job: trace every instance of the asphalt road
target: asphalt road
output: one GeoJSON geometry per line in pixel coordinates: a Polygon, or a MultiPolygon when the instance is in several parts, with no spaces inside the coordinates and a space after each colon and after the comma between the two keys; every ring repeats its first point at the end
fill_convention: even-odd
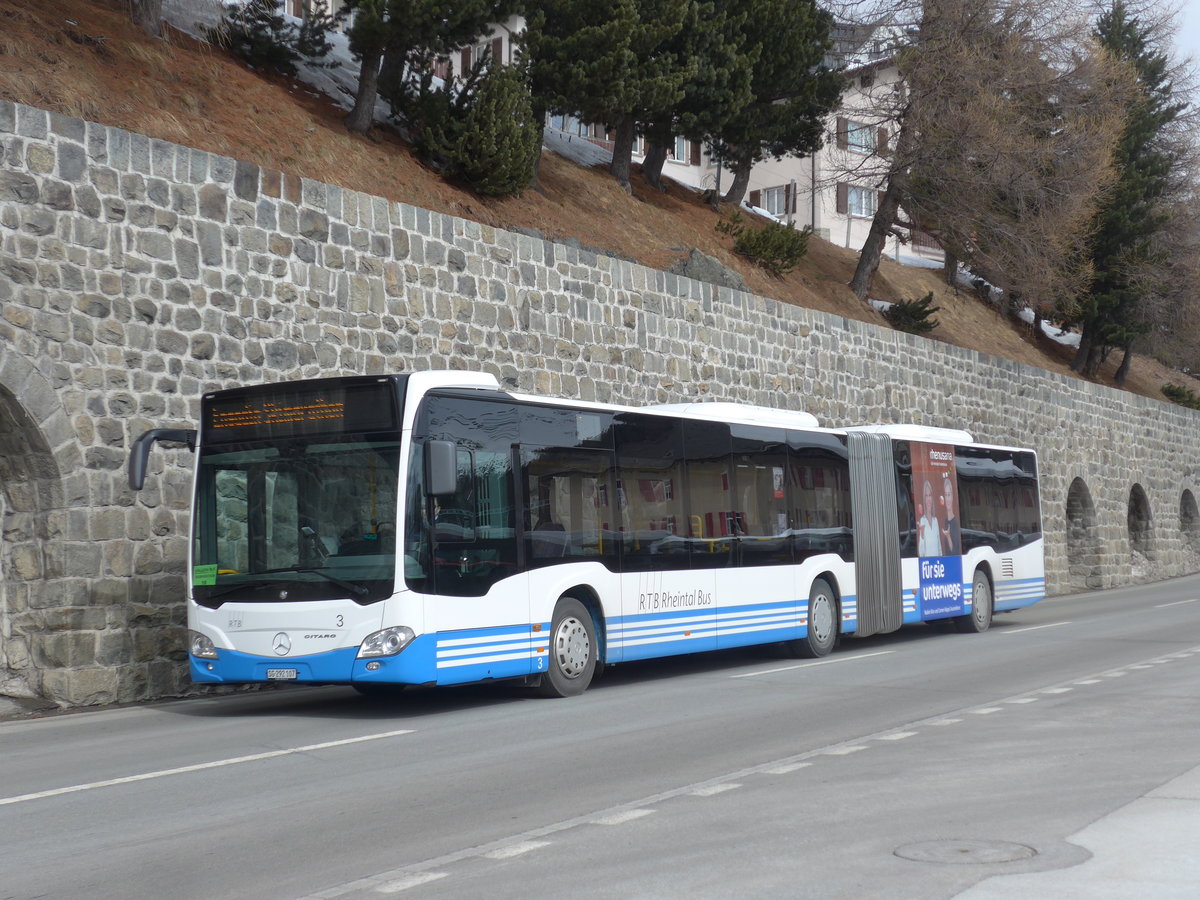
{"type": "Polygon", "coordinates": [[[1057,599],[1000,618],[985,635],[963,635],[922,627],[846,643],[826,661],[798,661],[767,648],[618,666],[580,698],[542,701],[511,685],[416,691],[380,702],[341,688],[293,689],[0,722],[0,898],[147,898],[614,897],[948,897],[1005,883],[990,876],[1071,871],[1091,854],[1067,838],[1200,764],[1200,577],[1057,599]]]}

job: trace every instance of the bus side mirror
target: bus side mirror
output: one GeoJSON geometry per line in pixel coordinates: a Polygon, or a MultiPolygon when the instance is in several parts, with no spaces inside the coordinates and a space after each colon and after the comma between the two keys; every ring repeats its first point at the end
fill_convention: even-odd
{"type": "Polygon", "coordinates": [[[458,487],[457,470],[457,446],[453,441],[439,440],[431,440],[425,443],[425,479],[427,494],[434,496],[443,496],[456,493],[458,487]]]}
{"type": "Polygon", "coordinates": [[[159,441],[187,444],[189,450],[195,450],[196,432],[191,429],[152,429],[145,432],[134,441],[129,461],[128,482],[131,490],[140,491],[144,485],[149,453],[152,445],[159,441]]]}

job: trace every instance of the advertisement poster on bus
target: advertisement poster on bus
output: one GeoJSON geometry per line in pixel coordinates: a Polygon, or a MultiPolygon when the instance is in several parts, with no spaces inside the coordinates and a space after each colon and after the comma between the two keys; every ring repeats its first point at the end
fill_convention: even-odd
{"type": "Polygon", "coordinates": [[[919,586],[918,601],[922,618],[962,614],[964,610],[964,593],[962,580],[961,529],[959,515],[954,450],[951,445],[912,442],[911,447],[913,501],[916,518],[918,545],[919,586]]]}

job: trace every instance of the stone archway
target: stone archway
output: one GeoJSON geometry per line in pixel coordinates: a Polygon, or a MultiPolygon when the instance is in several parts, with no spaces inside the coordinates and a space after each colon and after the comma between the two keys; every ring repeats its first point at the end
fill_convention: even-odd
{"type": "Polygon", "coordinates": [[[1078,589],[1093,589],[1103,587],[1101,543],[1095,508],[1089,488],[1082,478],[1077,477],[1072,482],[1067,493],[1066,516],[1066,531],[1068,564],[1071,586],[1078,589]]]}
{"type": "Polygon", "coordinates": [[[1151,560],[1155,559],[1153,516],[1146,492],[1140,484],[1135,483],[1130,491],[1127,508],[1127,532],[1131,549],[1151,560]]]}
{"type": "Polygon", "coordinates": [[[1190,489],[1184,489],[1181,495],[1179,516],[1181,536],[1185,546],[1193,551],[1200,550],[1200,509],[1194,495],[1190,489]]]}
{"type": "Polygon", "coordinates": [[[50,530],[51,510],[60,507],[63,494],[59,467],[44,433],[18,396],[0,383],[0,693],[12,696],[38,696],[44,694],[41,673],[37,659],[41,652],[40,642],[46,631],[47,602],[42,602],[49,590],[43,540],[50,530]]]}

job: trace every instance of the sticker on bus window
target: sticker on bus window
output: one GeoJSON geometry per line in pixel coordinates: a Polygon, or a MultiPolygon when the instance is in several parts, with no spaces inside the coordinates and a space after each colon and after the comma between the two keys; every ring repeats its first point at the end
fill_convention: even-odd
{"type": "Polygon", "coordinates": [[[201,565],[193,567],[193,584],[200,586],[208,586],[215,585],[218,572],[218,567],[215,563],[211,565],[201,565]]]}

